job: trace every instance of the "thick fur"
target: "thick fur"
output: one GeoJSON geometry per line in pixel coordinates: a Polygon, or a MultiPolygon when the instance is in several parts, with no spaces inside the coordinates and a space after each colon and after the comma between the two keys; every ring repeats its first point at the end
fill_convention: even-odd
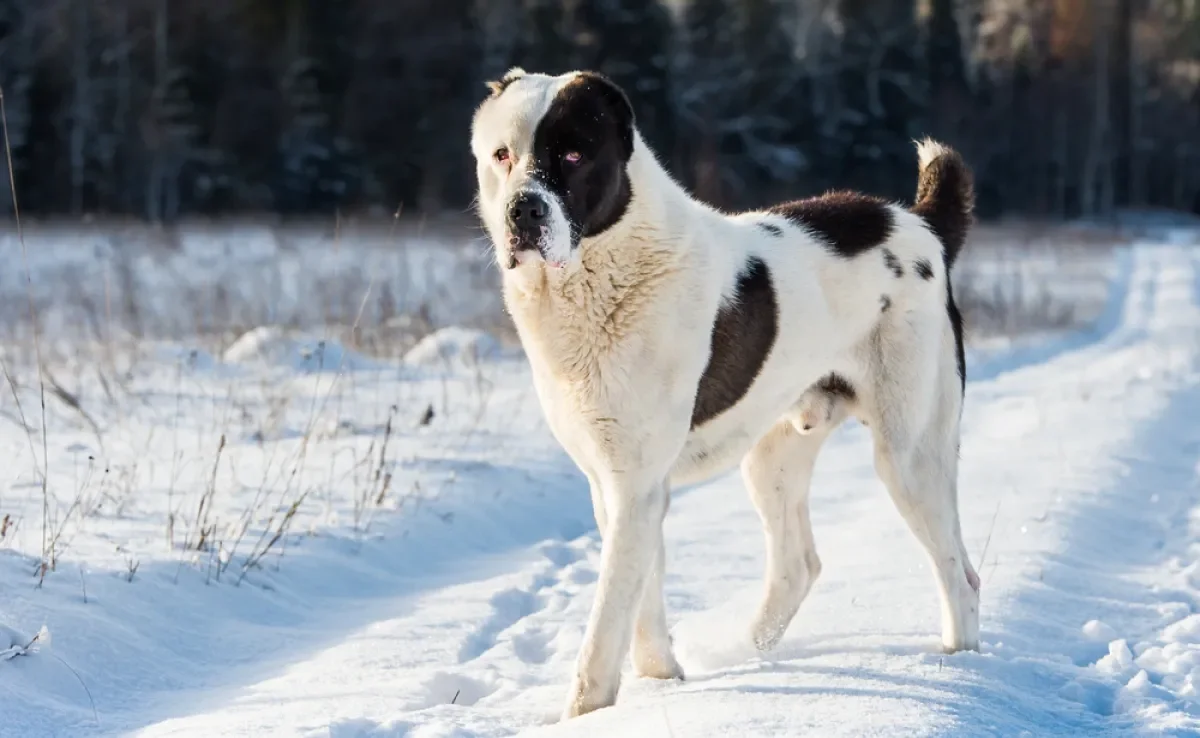
{"type": "Polygon", "coordinates": [[[494,86],[472,123],[472,147],[478,163],[479,213],[496,246],[506,302],[529,358],[538,397],[554,435],[588,479],[603,546],[597,591],[564,714],[569,717],[614,704],[627,651],[639,676],[682,678],[672,651],[663,602],[663,523],[671,486],[700,481],[738,465],[763,522],[768,552],[764,595],[749,636],[764,651],[776,645],[820,572],[808,511],[809,480],[820,446],[844,417],[857,416],[873,433],[875,467],[898,509],[931,558],[941,604],[942,642],[946,650],[978,648],[978,580],[962,541],[957,506],[957,455],[963,376],[960,322],[947,274],[963,245],[972,214],[971,174],[957,153],[931,141],[919,144],[917,201],[911,210],[857,193],[837,193],[757,212],[725,215],[693,199],[669,176],[643,142],[623,92],[601,76],[583,71],[554,77],[515,70],[494,86]],[[536,247],[516,250],[504,216],[512,200],[532,191],[549,203],[550,212],[536,247]]]}

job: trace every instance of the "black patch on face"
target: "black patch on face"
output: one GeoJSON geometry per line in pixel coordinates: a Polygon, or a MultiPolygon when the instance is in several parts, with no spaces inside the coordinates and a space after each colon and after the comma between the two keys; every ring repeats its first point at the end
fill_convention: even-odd
{"type": "Polygon", "coordinates": [[[894,253],[887,249],[883,249],[883,258],[885,266],[891,271],[896,278],[902,277],[904,273],[900,260],[896,257],[894,253]]]}
{"type": "Polygon", "coordinates": [[[771,236],[778,238],[783,236],[783,230],[778,226],[770,223],[759,222],[756,226],[771,236]]]}
{"type": "Polygon", "coordinates": [[[914,269],[918,276],[927,281],[932,280],[934,275],[932,266],[928,260],[922,258],[916,260],[914,264],[914,269]]]}
{"type": "Polygon", "coordinates": [[[756,379],[776,340],[778,329],[778,306],[768,266],[758,257],[750,257],[739,274],[733,299],[718,310],[713,325],[709,360],[700,380],[690,426],[695,429],[727,410],[743,398],[756,379]]]}
{"type": "Polygon", "coordinates": [[[882,295],[880,298],[881,312],[887,312],[890,308],[892,304],[890,297],[886,295],[882,295]]]}
{"type": "Polygon", "coordinates": [[[770,210],[807,229],[823,241],[830,252],[843,258],[853,258],[885,242],[890,236],[894,227],[893,215],[884,200],[855,192],[833,192],[821,196],[777,205],[770,210]]]}
{"type": "Polygon", "coordinates": [[[856,393],[850,382],[844,377],[836,373],[831,373],[818,381],[815,386],[821,391],[829,395],[851,401],[856,400],[856,393]]]}
{"type": "Polygon", "coordinates": [[[603,233],[622,218],[633,195],[626,165],[632,155],[634,115],[628,99],[620,88],[602,76],[594,73],[583,73],[561,89],[535,131],[533,149],[536,170],[534,175],[560,200],[571,229],[572,247],[577,246],[580,239],[603,233]],[[568,153],[580,155],[580,160],[574,163],[567,161],[568,153]]]}

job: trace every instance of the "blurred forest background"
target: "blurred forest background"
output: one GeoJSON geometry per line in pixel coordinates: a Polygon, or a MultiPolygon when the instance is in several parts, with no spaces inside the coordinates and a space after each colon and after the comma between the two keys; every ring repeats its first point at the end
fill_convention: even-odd
{"type": "MultiPolygon", "coordinates": [[[[185,216],[261,213],[308,215],[356,212],[436,213],[469,209],[474,181],[467,140],[470,115],[486,93],[483,83],[515,64],[547,73],[595,67],[628,89],[647,139],[677,176],[708,202],[734,209],[841,187],[862,187],[890,197],[909,198],[916,178],[912,138],[930,134],[959,146],[977,172],[981,215],[1102,216],[1133,206],[1200,212],[1200,0],[378,0],[0,0],[0,74],[21,208],[38,215],[122,215],[166,223],[185,216]]],[[[6,180],[0,208],[12,209],[6,180]]]]}

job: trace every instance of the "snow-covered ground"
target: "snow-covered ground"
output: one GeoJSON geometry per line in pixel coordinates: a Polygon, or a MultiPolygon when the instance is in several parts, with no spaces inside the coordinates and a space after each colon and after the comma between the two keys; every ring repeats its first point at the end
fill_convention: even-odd
{"type": "Polygon", "coordinates": [[[170,230],[131,224],[100,224],[90,228],[55,223],[26,226],[24,250],[14,230],[0,230],[0,258],[11,267],[0,272],[0,339],[24,339],[31,293],[43,331],[65,341],[130,335],[153,340],[270,324],[307,328],[326,323],[352,323],[358,315],[365,326],[406,320],[416,315],[437,325],[490,320],[500,305],[488,249],[464,227],[340,223],[289,226],[251,221],[184,224],[170,230]]]}
{"type": "MultiPolygon", "coordinates": [[[[667,521],[669,617],[686,682],[626,679],[616,707],[561,724],[557,719],[594,590],[599,549],[585,483],[548,436],[520,354],[468,331],[449,331],[411,350],[404,362],[365,357],[330,341],[300,341],[270,329],[255,330],[216,355],[178,343],[142,344],[139,355],[55,368],[85,414],[50,392],[44,437],[36,376],[23,372],[0,391],[0,452],[8,478],[0,488],[0,736],[505,736],[1065,735],[1198,734],[1200,719],[1200,247],[1190,233],[1112,251],[1109,287],[1095,323],[1062,337],[972,351],[963,430],[960,492],[964,531],[982,578],[982,652],[941,655],[935,584],[923,555],[873,474],[867,434],[855,424],[838,431],[819,460],[811,506],[824,572],[777,651],[756,655],[746,633],[761,588],[762,530],[736,472],[675,494],[667,521]]],[[[1044,268],[1021,279],[1061,280],[1050,291],[1089,295],[1067,268],[1044,268]]]]}

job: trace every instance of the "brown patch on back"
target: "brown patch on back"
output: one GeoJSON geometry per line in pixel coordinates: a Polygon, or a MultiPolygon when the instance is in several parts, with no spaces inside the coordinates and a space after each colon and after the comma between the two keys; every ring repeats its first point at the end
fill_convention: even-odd
{"type": "Polygon", "coordinates": [[[769,210],[808,230],[820,239],[831,253],[846,259],[855,257],[884,243],[890,236],[894,228],[894,218],[885,201],[879,198],[851,191],[839,191],[812,198],[776,205],[769,210]]]}

